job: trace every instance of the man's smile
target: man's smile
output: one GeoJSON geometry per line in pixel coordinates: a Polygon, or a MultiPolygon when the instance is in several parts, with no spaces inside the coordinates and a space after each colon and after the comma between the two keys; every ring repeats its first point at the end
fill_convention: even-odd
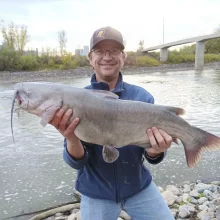
{"type": "Polygon", "coordinates": [[[100,64],[98,65],[105,66],[113,66],[117,64],[100,64]]]}

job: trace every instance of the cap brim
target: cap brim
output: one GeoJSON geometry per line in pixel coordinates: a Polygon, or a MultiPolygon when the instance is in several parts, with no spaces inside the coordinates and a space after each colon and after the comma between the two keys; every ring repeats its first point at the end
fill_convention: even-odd
{"type": "Polygon", "coordinates": [[[114,39],[109,39],[111,38],[108,39],[104,38],[106,39],[101,39],[93,45],[93,46],[90,50],[94,49],[95,46],[101,42],[106,41],[107,40],[108,42],[108,40],[113,41],[117,43],[121,46],[123,50],[125,49],[124,45],[120,42],[114,39]]]}

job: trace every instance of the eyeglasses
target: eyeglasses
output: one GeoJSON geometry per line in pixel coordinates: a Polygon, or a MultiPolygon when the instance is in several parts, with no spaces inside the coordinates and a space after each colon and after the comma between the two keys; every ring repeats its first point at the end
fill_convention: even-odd
{"type": "Polygon", "coordinates": [[[122,51],[122,50],[115,48],[113,49],[107,50],[103,49],[93,49],[92,52],[94,52],[96,55],[101,56],[105,56],[108,50],[108,52],[110,56],[118,56],[122,51]]]}

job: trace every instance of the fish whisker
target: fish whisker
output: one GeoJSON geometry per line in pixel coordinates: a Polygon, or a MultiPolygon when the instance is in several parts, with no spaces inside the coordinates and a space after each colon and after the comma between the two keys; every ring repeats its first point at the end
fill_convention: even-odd
{"type": "Polygon", "coordinates": [[[16,99],[16,97],[18,93],[18,92],[17,90],[14,94],[13,101],[12,100],[11,114],[11,131],[14,144],[15,142],[13,128],[13,118],[14,106],[16,99]]]}
{"type": "Polygon", "coordinates": [[[23,109],[19,107],[19,108],[14,109],[14,112],[21,111],[23,109]]]}

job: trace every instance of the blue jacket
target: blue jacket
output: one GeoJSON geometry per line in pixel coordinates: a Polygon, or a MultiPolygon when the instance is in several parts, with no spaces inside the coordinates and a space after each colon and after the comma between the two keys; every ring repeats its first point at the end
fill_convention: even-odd
{"type": "MultiPolygon", "coordinates": [[[[135,146],[127,146],[118,149],[120,154],[117,160],[112,163],[107,163],[103,160],[102,153],[102,146],[83,142],[85,153],[83,158],[79,160],[74,159],[68,152],[66,146],[66,141],[64,141],[64,154],[63,152],[64,159],[68,165],[77,170],[77,179],[75,185],[76,190],[77,190],[84,195],[94,198],[112,200],[118,202],[122,201],[129,197],[134,195],[139,192],[150,184],[152,180],[152,177],[149,170],[143,165],[144,156],[148,162],[152,164],[156,164],[162,161],[165,155],[163,153],[155,159],[147,157],[145,149],[135,146]]],[[[145,90],[143,88],[123,82],[121,73],[120,73],[116,88],[112,92],[118,95],[120,99],[129,100],[136,100],[154,104],[154,100],[153,96],[145,90]]],[[[97,82],[94,74],[91,79],[91,84],[85,88],[87,89],[110,90],[107,84],[103,82],[97,82]]]]}

